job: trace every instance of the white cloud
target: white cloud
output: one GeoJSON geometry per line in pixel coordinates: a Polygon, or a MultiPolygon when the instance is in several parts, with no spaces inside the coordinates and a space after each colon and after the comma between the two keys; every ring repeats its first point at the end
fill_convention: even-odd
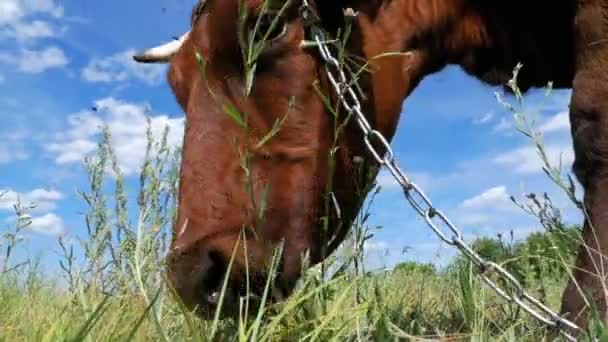
{"type": "Polygon", "coordinates": [[[82,78],[86,81],[93,83],[104,83],[125,82],[133,79],[141,81],[151,85],[158,83],[162,78],[166,67],[164,65],[152,64],[143,64],[135,62],[131,57],[137,52],[134,50],[128,50],[105,58],[93,59],[89,63],[82,71],[82,78]]]}
{"type": "Polygon", "coordinates": [[[119,166],[125,175],[137,173],[143,161],[147,143],[146,136],[147,124],[146,117],[150,117],[150,122],[153,136],[157,139],[161,137],[165,127],[169,126],[168,143],[171,147],[180,146],[183,138],[184,120],[180,118],[171,118],[166,115],[148,113],[147,105],[130,103],[112,98],[105,98],[95,102],[96,111],[83,111],[70,116],[68,120],[68,128],[59,134],[47,144],[46,149],[53,155],[57,164],[64,165],[82,162],[84,158],[96,150],[98,142],[104,126],[108,126],[111,134],[111,143],[116,154],[119,166]]]}
{"type": "Polygon", "coordinates": [[[489,188],[477,195],[464,200],[457,206],[451,215],[454,217],[456,223],[464,227],[484,227],[487,229],[490,227],[496,228],[497,225],[501,225],[505,222],[512,222],[518,218],[518,214],[522,214],[521,209],[516,206],[511,200],[510,195],[505,185],[500,185],[489,188]]]}
{"type": "Polygon", "coordinates": [[[495,114],[493,111],[491,111],[484,114],[484,115],[478,118],[475,118],[473,121],[474,124],[479,125],[487,123],[492,120],[495,114]]]}
{"type": "Polygon", "coordinates": [[[56,159],[56,163],[61,164],[66,164],[83,161],[84,156],[85,156],[96,150],[96,143],[90,140],[81,139],[72,141],[56,143],[51,143],[47,145],[47,149],[52,152],[58,154],[56,159]]]}
{"type": "Polygon", "coordinates": [[[59,18],[63,17],[64,11],[62,6],[58,4],[60,1],[52,0],[2,0],[0,3],[0,25],[4,25],[16,22],[24,18],[33,14],[42,14],[49,15],[55,18],[59,18]]]}
{"type": "Polygon", "coordinates": [[[28,159],[29,155],[25,151],[21,150],[15,150],[10,146],[0,143],[0,164],[6,164],[15,161],[20,161],[28,159]]]}
{"type": "Polygon", "coordinates": [[[23,16],[23,10],[20,4],[19,0],[3,0],[0,4],[0,24],[5,24],[19,18],[23,16]]]}
{"type": "Polygon", "coordinates": [[[0,38],[14,38],[20,41],[24,41],[37,39],[54,37],[58,34],[55,29],[49,23],[45,21],[36,20],[31,22],[20,22],[20,23],[5,27],[0,31],[0,38]]]}
{"type": "Polygon", "coordinates": [[[399,187],[399,184],[389,172],[384,169],[382,169],[376,178],[376,182],[378,186],[379,186],[384,190],[388,190],[395,189],[399,187]]]}
{"type": "Polygon", "coordinates": [[[515,128],[513,121],[503,117],[500,120],[493,128],[493,132],[496,133],[503,133],[508,132],[515,128]]]}
{"type": "Polygon", "coordinates": [[[31,224],[26,228],[28,229],[45,235],[54,236],[60,236],[64,234],[66,230],[64,223],[62,218],[53,213],[44,214],[46,215],[31,218],[31,224]]]}
{"type": "Polygon", "coordinates": [[[539,128],[539,131],[546,134],[547,133],[559,132],[570,131],[570,126],[569,111],[562,111],[552,117],[539,128]]]}
{"type": "Polygon", "coordinates": [[[505,186],[502,185],[491,188],[480,194],[466,200],[462,202],[461,207],[464,208],[472,208],[495,207],[501,205],[510,200],[505,186]]]}
{"type": "Polygon", "coordinates": [[[4,164],[16,161],[25,160],[29,158],[29,155],[25,147],[25,142],[30,136],[26,132],[19,130],[15,130],[14,128],[9,132],[0,132],[0,164],[4,164]]]}
{"type": "Polygon", "coordinates": [[[40,50],[36,50],[22,49],[19,55],[4,53],[0,54],[0,62],[15,65],[19,71],[26,73],[37,74],[52,69],[65,67],[69,62],[63,51],[59,47],[51,46],[40,50]]]}
{"type": "Polygon", "coordinates": [[[15,204],[19,202],[24,206],[35,205],[35,211],[49,211],[55,209],[57,202],[63,199],[63,194],[55,190],[37,189],[24,193],[19,193],[11,189],[0,189],[0,210],[13,210],[15,204]]]}
{"type": "MultiPolygon", "coordinates": [[[[524,174],[542,173],[543,162],[534,146],[525,146],[500,154],[494,158],[493,163],[508,167],[517,173],[524,174]]],[[[558,165],[561,157],[562,166],[569,166],[574,160],[574,154],[571,146],[549,145],[545,145],[544,150],[551,165],[558,165]]]]}
{"type": "Polygon", "coordinates": [[[482,213],[467,213],[458,216],[458,224],[465,226],[477,226],[486,224],[494,220],[494,216],[482,213]]]}
{"type": "Polygon", "coordinates": [[[40,73],[52,68],[61,68],[68,64],[68,60],[62,50],[56,47],[49,47],[39,51],[24,50],[19,63],[20,70],[27,73],[40,73]]]}
{"type": "MultiPolygon", "coordinates": [[[[384,191],[401,190],[401,186],[395,179],[391,173],[385,168],[383,167],[376,178],[377,185],[381,187],[383,192],[384,191]]],[[[406,174],[410,178],[409,180],[415,183],[421,187],[427,189],[431,187],[432,185],[433,176],[427,173],[419,172],[411,172],[406,174]]]]}
{"type": "Polygon", "coordinates": [[[63,17],[64,12],[63,7],[58,4],[58,1],[52,0],[3,0],[0,3],[0,39],[15,39],[19,41],[27,41],[44,38],[54,37],[58,35],[58,31],[47,21],[39,20],[30,20],[29,17],[35,15],[44,15],[49,16],[55,19],[63,17]]]}
{"type": "Polygon", "coordinates": [[[375,251],[384,251],[389,247],[387,243],[383,241],[375,241],[367,240],[364,244],[364,250],[368,252],[375,251]]]}
{"type": "Polygon", "coordinates": [[[45,13],[57,18],[63,17],[64,11],[63,7],[59,5],[59,0],[23,0],[22,2],[25,9],[30,12],[36,12],[45,13]]]}

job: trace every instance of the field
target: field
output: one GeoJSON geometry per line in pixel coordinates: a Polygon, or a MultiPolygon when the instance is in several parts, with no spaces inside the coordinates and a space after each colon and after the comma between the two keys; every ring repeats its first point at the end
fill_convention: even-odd
{"type": "MultiPolygon", "coordinates": [[[[144,289],[145,293],[135,291],[107,297],[92,289],[80,288],[73,292],[62,291],[47,280],[39,279],[33,274],[22,285],[8,279],[3,280],[0,292],[2,339],[8,341],[25,340],[46,341],[69,340],[113,341],[120,340],[182,340],[203,341],[222,340],[243,341],[247,340],[280,341],[371,341],[436,339],[466,341],[502,340],[507,341],[539,341],[547,332],[543,327],[513,305],[506,304],[486,287],[479,284],[471,270],[463,266],[451,274],[435,274],[424,269],[406,269],[385,274],[359,277],[349,274],[324,282],[313,275],[308,275],[304,288],[286,303],[269,311],[260,317],[251,317],[245,322],[219,321],[204,323],[183,310],[167,293],[158,293],[158,288],[151,286],[144,289]]],[[[538,297],[541,292],[551,307],[558,307],[563,280],[548,276],[528,285],[538,297]]]]}
{"type": "MultiPolygon", "coordinates": [[[[177,186],[179,152],[168,149],[165,141],[149,139],[148,157],[141,170],[139,193],[127,193],[109,141],[111,132],[107,131],[96,156],[85,162],[90,181],[89,188],[79,193],[87,207],[83,223],[87,236],[80,241],[58,241],[63,252],[56,273],[43,272],[41,264],[33,257],[20,261],[14,252],[22,246],[21,235],[28,227],[28,205],[16,205],[16,221],[2,235],[0,265],[0,341],[110,341],[125,340],[148,341],[377,341],[408,340],[501,341],[540,341],[551,332],[515,304],[506,302],[481,282],[475,267],[461,254],[446,268],[436,269],[431,265],[403,263],[389,271],[369,272],[364,267],[365,250],[362,243],[366,234],[366,213],[362,213],[343,249],[324,263],[307,271],[296,293],[285,302],[233,320],[216,318],[210,321],[202,321],[183,307],[166,285],[163,271],[163,257],[171,237],[170,228],[175,216],[174,206],[177,186]]],[[[566,226],[547,197],[529,197],[530,201],[523,209],[538,217],[545,232],[533,234],[524,241],[513,242],[504,237],[480,239],[472,242],[475,250],[511,271],[532,295],[556,310],[578,247],[579,227],[566,226]]],[[[562,178],[562,169],[547,165],[547,175],[576,201],[568,181],[562,178]]],[[[525,120],[515,113],[521,129],[526,132],[525,120]]],[[[541,153],[543,143],[530,134],[541,153]]],[[[594,333],[602,333],[601,325],[593,323],[594,333]]]]}
{"type": "MultiPolygon", "coordinates": [[[[0,327],[2,339],[7,341],[26,340],[38,341],[77,340],[105,341],[128,340],[181,340],[204,341],[226,340],[237,341],[253,340],[274,341],[355,341],[417,340],[434,339],[468,341],[502,340],[507,341],[539,341],[549,332],[543,326],[513,304],[508,304],[480,282],[470,264],[461,259],[439,273],[430,265],[403,263],[390,272],[375,274],[358,274],[351,270],[323,281],[317,269],[309,271],[300,290],[288,301],[254,317],[243,317],[242,321],[217,320],[204,323],[182,308],[166,289],[153,280],[158,275],[149,275],[139,280],[137,274],[116,275],[136,278],[107,285],[115,288],[112,295],[104,295],[97,284],[77,283],[72,290],[63,289],[53,280],[40,278],[36,269],[28,269],[19,280],[13,276],[3,276],[0,288],[0,327]]],[[[558,262],[550,262],[552,244],[567,244],[577,229],[571,228],[548,234],[538,234],[524,243],[509,246],[492,239],[479,240],[476,245],[478,250],[491,254],[524,279],[528,291],[554,308],[559,307],[560,296],[567,274],[558,262]]]]}

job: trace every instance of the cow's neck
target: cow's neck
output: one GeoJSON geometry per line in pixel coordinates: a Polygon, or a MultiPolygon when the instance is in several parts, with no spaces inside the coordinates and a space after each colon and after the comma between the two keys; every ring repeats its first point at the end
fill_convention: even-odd
{"type": "MultiPolygon", "coordinates": [[[[371,63],[365,66],[372,70],[360,74],[359,84],[366,99],[361,101],[363,105],[363,112],[372,127],[380,132],[390,141],[394,136],[403,102],[424,76],[438,66],[425,51],[413,51],[413,53],[405,53],[404,44],[406,34],[401,25],[403,19],[397,14],[405,12],[402,6],[406,3],[402,0],[395,0],[381,9],[359,7],[357,18],[352,27],[352,32],[347,49],[349,53],[356,56],[355,60],[365,60],[371,63]]],[[[368,152],[355,119],[350,119],[350,128],[343,132],[342,144],[336,153],[336,168],[333,181],[334,191],[341,209],[343,228],[349,228],[360,209],[366,194],[361,189],[368,189],[368,182],[372,180],[377,171],[376,162],[368,152]]],[[[338,237],[335,241],[340,242],[346,233],[345,229],[337,231],[338,237]]],[[[374,142],[378,152],[382,153],[382,147],[374,142]]],[[[329,253],[338,246],[334,244],[329,249],[329,253]]],[[[332,92],[327,80],[324,85],[332,92]]],[[[321,74],[321,80],[326,78],[321,74]]]]}
{"type": "Polygon", "coordinates": [[[441,55],[437,50],[443,48],[439,38],[425,33],[438,26],[440,22],[463,16],[458,13],[461,0],[446,1],[442,0],[396,0],[392,1],[372,1],[364,2],[355,10],[359,13],[353,27],[350,50],[354,54],[361,54],[369,63],[370,72],[362,78],[361,83],[368,98],[367,114],[375,127],[391,140],[394,135],[405,98],[410,94],[425,76],[439,70],[448,63],[447,56],[435,57],[441,55]]]}
{"type": "Polygon", "coordinates": [[[361,52],[367,60],[372,59],[373,77],[369,83],[367,91],[373,99],[374,119],[378,128],[391,139],[394,133],[403,102],[425,76],[439,71],[449,64],[459,65],[469,74],[490,85],[505,85],[512,76],[513,69],[519,63],[525,64],[519,76],[520,87],[525,90],[531,87],[541,87],[552,81],[555,87],[570,87],[574,69],[573,46],[573,24],[575,9],[575,0],[538,0],[532,3],[525,0],[498,3],[490,1],[460,0],[370,0],[358,2],[358,18],[355,26],[359,36],[353,39],[361,42],[361,52]],[[547,8],[551,8],[552,14],[548,16],[547,8]],[[385,57],[376,57],[387,54],[393,55],[385,57]]]}
{"type": "MultiPolygon", "coordinates": [[[[517,14],[509,14],[504,12],[518,7],[509,2],[504,4],[493,2],[466,0],[371,0],[359,2],[355,9],[358,13],[353,29],[348,50],[370,62],[371,72],[362,74],[360,84],[365,94],[364,113],[372,126],[383,134],[390,142],[394,136],[405,100],[425,76],[443,69],[448,64],[460,65],[468,73],[487,83],[497,85],[508,81],[516,64],[521,61],[527,64],[521,74],[525,77],[523,87],[541,86],[550,80],[557,80],[557,86],[567,86],[571,71],[572,60],[566,52],[556,56],[547,56],[539,52],[557,54],[561,51],[570,51],[569,30],[567,23],[571,14],[567,2],[556,2],[552,0],[537,0],[540,4],[526,4],[526,10],[539,12],[532,14],[528,13],[523,21],[517,14]],[[558,14],[549,19],[554,31],[559,33],[559,38],[546,37],[545,30],[529,18],[545,13],[549,3],[558,14]],[[498,10],[484,6],[500,6],[498,10]],[[524,27],[513,28],[516,23],[524,27]]],[[[361,177],[357,177],[356,165],[352,162],[359,156],[368,155],[360,173],[366,176],[376,163],[367,151],[359,130],[352,119],[352,128],[345,132],[346,136],[338,153],[337,169],[334,178],[336,194],[341,205],[345,223],[348,227],[361,207],[361,198],[353,193],[361,187],[361,177]]],[[[519,4],[525,0],[513,0],[519,4]]]]}

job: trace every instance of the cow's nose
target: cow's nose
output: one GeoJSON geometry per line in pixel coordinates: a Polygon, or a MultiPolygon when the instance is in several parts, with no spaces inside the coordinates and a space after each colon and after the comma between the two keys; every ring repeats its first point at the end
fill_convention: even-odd
{"type": "Polygon", "coordinates": [[[210,249],[198,248],[187,250],[180,249],[174,250],[170,254],[168,260],[168,272],[170,281],[177,292],[187,306],[192,308],[199,307],[196,309],[205,311],[218,305],[219,303],[222,286],[226,275],[227,265],[218,251],[210,249]]]}

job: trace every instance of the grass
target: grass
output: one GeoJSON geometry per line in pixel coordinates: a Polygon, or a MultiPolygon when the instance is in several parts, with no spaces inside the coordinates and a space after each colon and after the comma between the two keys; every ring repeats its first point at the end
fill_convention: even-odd
{"type": "MultiPolygon", "coordinates": [[[[364,242],[369,236],[368,211],[360,214],[342,250],[315,267],[307,269],[295,294],[282,303],[266,308],[260,307],[256,314],[233,319],[200,320],[181,304],[164,278],[163,265],[175,216],[180,151],[167,146],[166,134],[156,141],[149,130],[145,161],[140,171],[138,193],[128,193],[111,144],[111,132],[105,130],[96,155],[84,162],[90,186],[79,193],[87,209],[83,217],[87,237],[78,241],[59,240],[61,255],[59,273],[49,276],[34,259],[15,260],[15,250],[22,246],[21,234],[29,223],[28,206],[17,205],[15,225],[8,227],[0,240],[0,341],[381,341],[413,340],[494,341],[539,341],[548,336],[549,330],[515,305],[506,302],[480,282],[476,269],[461,254],[447,267],[438,271],[427,264],[403,263],[391,271],[367,272],[364,266],[364,242]]],[[[514,273],[531,294],[553,308],[557,308],[576,252],[578,227],[564,227],[558,211],[552,207],[550,198],[531,194],[521,208],[538,219],[546,233],[534,235],[523,242],[505,242],[502,238],[477,240],[472,243],[475,250],[514,273]]],[[[502,102],[512,110],[520,131],[532,139],[545,165],[546,174],[578,205],[573,182],[564,178],[561,168],[549,165],[541,140],[516,107],[502,102]]],[[[267,36],[259,43],[254,40],[255,34],[241,38],[248,91],[253,81],[257,59],[267,36]]],[[[243,128],[247,129],[247,117],[228,105],[225,112],[243,128]]],[[[282,121],[278,121],[259,142],[258,147],[268,143],[280,130],[282,121]]],[[[341,131],[344,124],[337,110],[331,110],[336,131],[341,131]]],[[[249,159],[246,153],[241,163],[244,173],[248,173],[249,159]]],[[[199,54],[198,60],[203,78],[205,65],[199,54]]],[[[521,99],[514,83],[510,82],[520,105],[521,99]]],[[[264,198],[259,200],[260,212],[264,211],[264,198]]]]}
{"type": "MultiPolygon", "coordinates": [[[[218,321],[215,337],[211,336],[213,322],[202,322],[183,310],[175,300],[155,296],[150,304],[142,294],[136,292],[110,296],[105,296],[95,289],[70,293],[59,289],[56,283],[47,279],[32,279],[26,284],[4,277],[0,285],[0,335],[5,341],[26,340],[46,341],[69,340],[81,341],[152,340],[190,340],[199,341],[222,340],[240,341],[249,340],[280,341],[339,340],[384,341],[415,336],[422,338],[440,337],[472,341],[476,340],[537,341],[547,333],[542,326],[515,310],[479,283],[470,269],[465,267],[452,274],[430,274],[397,272],[360,277],[355,282],[352,275],[345,275],[326,283],[309,274],[304,287],[287,302],[270,310],[262,319],[253,322],[218,321]],[[320,293],[321,288],[327,290],[322,303],[320,293]],[[250,338],[255,329],[259,338],[250,338]],[[162,307],[163,314],[152,313],[162,307]],[[159,315],[157,325],[155,315],[159,315]]],[[[563,281],[544,279],[550,305],[555,307],[559,301],[563,281]]]]}
{"type": "MultiPolygon", "coordinates": [[[[514,305],[507,303],[479,281],[476,271],[461,255],[443,269],[412,263],[403,263],[390,272],[367,272],[363,266],[364,242],[369,233],[366,223],[371,205],[366,206],[341,252],[333,255],[323,264],[307,270],[296,293],[285,302],[236,321],[228,319],[203,321],[184,308],[166,285],[163,271],[163,260],[175,215],[174,207],[177,183],[178,150],[168,148],[165,137],[155,141],[149,130],[146,160],[140,172],[139,192],[135,195],[126,193],[124,181],[110,144],[111,133],[106,130],[99,144],[98,154],[85,162],[90,185],[80,194],[88,209],[84,216],[88,237],[75,245],[61,240],[61,273],[48,277],[35,260],[15,261],[10,253],[20,246],[19,234],[28,226],[27,206],[16,206],[16,213],[20,219],[5,234],[2,266],[5,271],[0,278],[0,341],[67,341],[362,341],[415,340],[436,339],[466,341],[537,341],[547,336],[548,330],[514,305]]],[[[558,212],[547,200],[543,211],[534,211],[533,200],[525,209],[540,218],[547,230],[518,243],[497,238],[474,240],[473,248],[486,257],[504,265],[522,281],[530,292],[553,308],[558,308],[561,296],[575,252],[577,227],[564,227],[558,212]]]]}

